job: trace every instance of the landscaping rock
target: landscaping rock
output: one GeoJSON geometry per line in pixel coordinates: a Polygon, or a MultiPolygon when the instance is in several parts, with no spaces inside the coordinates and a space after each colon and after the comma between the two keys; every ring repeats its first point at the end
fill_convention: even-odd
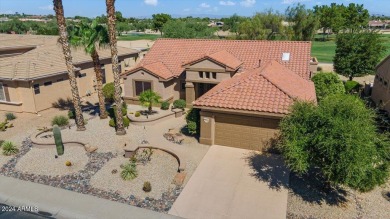
{"type": "Polygon", "coordinates": [[[184,182],[185,178],[187,174],[188,173],[182,172],[178,173],[177,173],[173,181],[173,183],[177,186],[182,186],[184,182]]]}

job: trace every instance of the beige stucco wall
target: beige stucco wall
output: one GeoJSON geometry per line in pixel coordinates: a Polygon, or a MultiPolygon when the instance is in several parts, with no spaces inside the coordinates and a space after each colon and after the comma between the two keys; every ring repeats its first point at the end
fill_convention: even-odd
{"type": "Polygon", "coordinates": [[[198,69],[206,69],[204,70],[212,69],[216,71],[225,71],[225,69],[224,67],[217,64],[209,60],[204,60],[197,63],[191,65],[191,68],[198,69]]]}
{"type": "Polygon", "coordinates": [[[23,111],[22,100],[17,88],[17,82],[13,81],[0,81],[2,84],[7,86],[8,90],[9,97],[10,99],[10,103],[2,102],[0,102],[0,111],[4,111],[21,112],[23,111]]]}
{"type": "Polygon", "coordinates": [[[390,58],[389,56],[377,69],[377,73],[374,82],[374,84],[371,97],[374,102],[375,102],[378,107],[381,101],[382,103],[382,107],[390,113],[390,58]],[[382,78],[382,82],[381,83],[380,78],[382,78]],[[385,82],[387,82],[387,85],[385,85],[385,82]]]}

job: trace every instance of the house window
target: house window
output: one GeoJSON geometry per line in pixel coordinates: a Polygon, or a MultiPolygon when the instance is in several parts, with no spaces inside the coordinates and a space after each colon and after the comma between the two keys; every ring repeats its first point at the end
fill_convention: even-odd
{"type": "Polygon", "coordinates": [[[47,81],[49,82],[44,82],[44,86],[48,86],[52,85],[52,81],[47,81]]]}
{"type": "Polygon", "coordinates": [[[81,78],[86,77],[86,73],[79,73],[79,78],[81,78]]]}
{"type": "Polygon", "coordinates": [[[151,82],[139,81],[135,81],[135,92],[136,96],[138,96],[143,92],[147,90],[151,90],[152,89],[151,86],[151,82]]]}
{"type": "Polygon", "coordinates": [[[205,72],[206,76],[206,78],[210,78],[210,72],[205,72]]]}
{"type": "Polygon", "coordinates": [[[40,88],[39,84],[35,84],[33,85],[34,91],[35,94],[40,94],[40,88]]]}
{"type": "Polygon", "coordinates": [[[0,83],[0,101],[6,101],[5,91],[2,83],[0,83]]]}
{"type": "Polygon", "coordinates": [[[203,78],[203,72],[199,72],[199,77],[202,78],[203,78]]]}
{"type": "Polygon", "coordinates": [[[213,72],[212,74],[212,78],[215,79],[216,79],[217,76],[215,75],[217,75],[216,72],[213,72]]]}

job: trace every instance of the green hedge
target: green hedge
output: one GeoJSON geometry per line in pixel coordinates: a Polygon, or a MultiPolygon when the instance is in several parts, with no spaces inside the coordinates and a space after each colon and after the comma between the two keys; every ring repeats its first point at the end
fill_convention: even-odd
{"type": "Polygon", "coordinates": [[[188,112],[186,116],[187,128],[189,133],[193,135],[195,134],[199,134],[200,132],[200,111],[199,109],[191,108],[188,112]]]}
{"type": "Polygon", "coordinates": [[[182,99],[177,99],[179,100],[175,100],[173,103],[173,107],[175,108],[184,109],[186,106],[186,101],[182,99]]]}

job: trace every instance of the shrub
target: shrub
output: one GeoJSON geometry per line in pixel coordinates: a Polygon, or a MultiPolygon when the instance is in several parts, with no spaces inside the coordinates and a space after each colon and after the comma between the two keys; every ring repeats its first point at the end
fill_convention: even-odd
{"type": "Polygon", "coordinates": [[[122,170],[121,172],[121,176],[123,180],[130,180],[135,179],[138,175],[136,165],[134,162],[128,163],[124,165],[121,165],[122,170]]]}
{"type": "Polygon", "coordinates": [[[70,109],[68,112],[68,118],[71,119],[75,119],[75,114],[76,116],[75,111],[74,109],[70,109]]]}
{"type": "Polygon", "coordinates": [[[161,103],[161,109],[164,110],[168,110],[170,105],[170,103],[166,101],[165,101],[161,103]]]}
{"type": "MultiPolygon", "coordinates": [[[[112,106],[114,107],[109,108],[107,111],[110,118],[115,118],[116,113],[115,115],[116,106],[112,106]]],[[[127,106],[122,106],[122,115],[125,116],[127,115],[127,106]]]]}
{"type": "Polygon", "coordinates": [[[281,120],[280,127],[281,141],[279,146],[284,157],[286,163],[291,170],[298,173],[305,173],[314,168],[319,170],[325,181],[334,185],[341,185],[364,192],[371,190],[376,186],[387,182],[389,175],[389,162],[390,140],[387,135],[377,133],[377,129],[374,118],[375,116],[374,111],[366,106],[364,101],[355,95],[340,94],[327,96],[317,107],[313,103],[296,102],[293,106],[290,114],[281,120]]]}
{"type": "Polygon", "coordinates": [[[8,121],[13,120],[17,118],[12,112],[9,112],[5,114],[6,118],[8,121]]]}
{"type": "Polygon", "coordinates": [[[175,100],[173,103],[173,107],[175,108],[184,109],[186,106],[186,101],[182,99],[177,99],[179,100],[175,100]]]}
{"type": "Polygon", "coordinates": [[[115,89],[114,84],[113,82],[109,83],[108,83],[104,85],[102,89],[103,95],[104,96],[106,101],[111,103],[114,102],[115,89]]]}
{"type": "Polygon", "coordinates": [[[358,90],[360,85],[359,84],[358,82],[354,81],[346,81],[345,85],[344,83],[345,88],[345,92],[348,93],[353,93],[351,92],[356,91],[358,90]]]}
{"type": "Polygon", "coordinates": [[[323,70],[324,69],[320,66],[318,66],[317,69],[317,71],[322,72],[323,70]]]}
{"type": "Polygon", "coordinates": [[[135,114],[135,117],[140,117],[141,115],[139,111],[138,110],[135,114]]]}
{"type": "Polygon", "coordinates": [[[6,156],[8,156],[16,154],[20,151],[19,150],[13,143],[9,141],[4,141],[6,142],[3,142],[1,146],[3,150],[3,154],[6,156]]]}
{"type": "Polygon", "coordinates": [[[188,132],[193,135],[195,134],[199,134],[200,132],[200,111],[199,109],[191,108],[188,112],[186,116],[187,126],[188,132]]]}
{"type": "Polygon", "coordinates": [[[144,182],[143,187],[143,191],[148,192],[150,192],[152,188],[151,187],[151,183],[149,181],[145,181],[147,182],[144,182]]]}
{"type": "Polygon", "coordinates": [[[59,116],[55,116],[52,121],[51,123],[53,126],[56,125],[61,126],[59,127],[64,126],[65,126],[69,124],[69,119],[66,117],[61,115],[59,116]]]}
{"type": "Polygon", "coordinates": [[[69,161],[66,161],[65,164],[67,166],[71,166],[73,164],[69,161]]]}
{"type": "Polygon", "coordinates": [[[337,74],[333,73],[324,73],[320,72],[322,73],[318,73],[312,77],[312,81],[314,82],[317,99],[319,101],[323,100],[326,96],[333,94],[341,94],[345,93],[345,91],[343,83],[339,78],[337,74]]]}
{"type": "MultiPolygon", "coordinates": [[[[124,127],[128,127],[130,125],[130,121],[128,117],[126,116],[124,116],[123,119],[124,127]]],[[[116,127],[116,121],[113,117],[111,120],[110,118],[109,125],[111,127],[116,127]]]]}

